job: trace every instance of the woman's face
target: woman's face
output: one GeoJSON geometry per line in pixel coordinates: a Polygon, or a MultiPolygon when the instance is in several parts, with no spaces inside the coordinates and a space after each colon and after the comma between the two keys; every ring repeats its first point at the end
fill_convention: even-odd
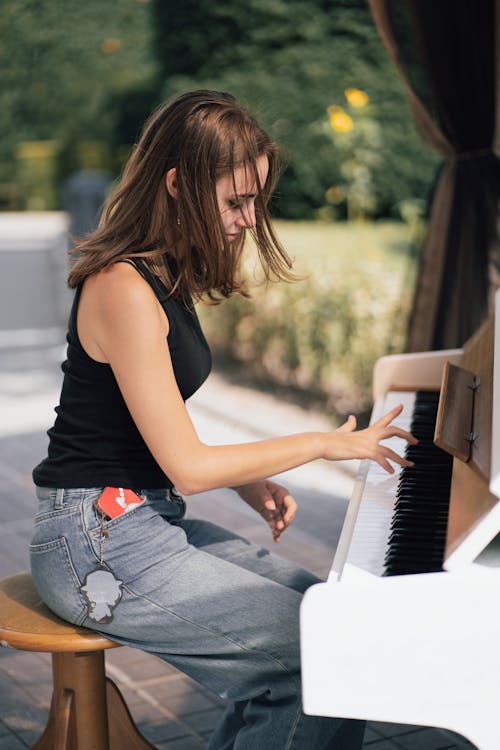
{"type": "MultiPolygon", "coordinates": [[[[255,201],[258,190],[252,168],[248,165],[242,165],[234,170],[234,174],[228,174],[220,178],[216,184],[216,193],[218,205],[226,238],[230,242],[236,240],[240,235],[243,229],[254,227],[256,222],[255,217],[255,201]]],[[[261,187],[265,184],[269,169],[269,164],[267,155],[262,155],[256,159],[256,165],[261,187]]]]}

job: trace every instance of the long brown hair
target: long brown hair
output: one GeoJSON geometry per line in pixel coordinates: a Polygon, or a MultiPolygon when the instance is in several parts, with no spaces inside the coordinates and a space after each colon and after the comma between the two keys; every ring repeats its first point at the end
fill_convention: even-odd
{"type": "Polygon", "coordinates": [[[247,294],[238,270],[245,237],[231,244],[226,240],[216,197],[216,181],[242,164],[248,166],[257,184],[257,197],[255,202],[256,226],[251,231],[267,278],[292,280],[291,261],[273,231],[267,207],[279,174],[278,148],[256,121],[230,94],[206,90],[196,90],[183,93],[161,105],[146,122],[139,140],[127,163],[120,183],[105,205],[99,227],[77,244],[75,250],[79,256],[68,276],[69,287],[75,287],[88,276],[123,258],[142,257],[172,293],[187,293],[198,299],[205,295],[215,301],[237,293],[247,294]],[[263,155],[268,156],[269,172],[264,185],[259,184],[256,160],[263,155]],[[165,182],[166,172],[175,167],[178,192],[177,200],[170,195],[165,182]],[[174,264],[166,262],[166,255],[175,260],[174,264]],[[180,246],[189,250],[180,253],[180,246]]]}

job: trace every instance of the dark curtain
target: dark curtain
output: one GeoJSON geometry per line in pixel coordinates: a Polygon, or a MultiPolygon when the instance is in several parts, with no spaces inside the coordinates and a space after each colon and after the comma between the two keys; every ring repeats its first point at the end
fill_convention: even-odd
{"type": "Polygon", "coordinates": [[[377,29],[402,78],[415,119],[425,140],[445,157],[436,177],[430,209],[428,230],[420,260],[418,277],[409,328],[407,350],[422,351],[462,346],[488,315],[494,276],[499,267],[496,238],[498,230],[500,187],[500,162],[495,123],[500,124],[499,106],[500,68],[500,0],[368,0],[377,29]]]}

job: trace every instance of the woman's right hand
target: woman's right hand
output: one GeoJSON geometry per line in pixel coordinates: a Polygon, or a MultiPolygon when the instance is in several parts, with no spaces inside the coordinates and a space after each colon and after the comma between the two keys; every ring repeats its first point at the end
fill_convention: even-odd
{"type": "Polygon", "coordinates": [[[341,427],[326,436],[326,448],[324,456],[327,460],[350,459],[362,459],[367,458],[377,462],[381,467],[389,473],[394,473],[394,468],[389,461],[393,461],[403,467],[415,465],[411,462],[400,456],[386,445],[380,443],[386,439],[397,436],[413,444],[417,444],[418,440],[410,433],[390,423],[402,412],[403,406],[398,405],[367,428],[356,431],[356,419],[352,414],[341,427]]]}

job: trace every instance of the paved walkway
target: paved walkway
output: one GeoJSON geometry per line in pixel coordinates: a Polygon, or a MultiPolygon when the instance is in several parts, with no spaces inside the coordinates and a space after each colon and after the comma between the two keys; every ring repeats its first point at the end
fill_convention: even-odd
{"type": "MultiPolygon", "coordinates": [[[[56,313],[11,325],[0,319],[0,578],[28,568],[27,548],[35,504],[30,473],[47,449],[45,431],[51,422],[60,384],[60,362],[63,355],[64,333],[56,313]],[[36,324],[40,318],[44,320],[43,328],[36,324]]],[[[120,648],[106,653],[107,671],[123,692],[133,716],[144,735],[161,750],[199,750],[203,748],[224,707],[221,700],[157,658],[128,648],[120,648]]],[[[284,480],[300,502],[301,511],[279,545],[279,553],[324,576],[328,573],[352,485],[353,465],[333,466],[318,462],[287,474],[284,480]]],[[[276,400],[272,396],[230,384],[219,374],[214,374],[193,399],[190,408],[193,419],[203,439],[212,443],[248,440],[306,429],[321,429],[327,425],[325,417],[276,400]]],[[[19,750],[30,746],[40,734],[46,721],[51,693],[50,655],[25,653],[1,648],[0,653],[0,750],[19,750]]],[[[471,744],[443,730],[369,722],[364,747],[371,750],[437,750],[471,748],[471,744]]],[[[271,543],[267,528],[257,515],[229,491],[202,493],[189,499],[189,514],[210,519],[228,526],[266,546],[271,543]]],[[[5,278],[0,245],[0,278],[5,278]]]]}

